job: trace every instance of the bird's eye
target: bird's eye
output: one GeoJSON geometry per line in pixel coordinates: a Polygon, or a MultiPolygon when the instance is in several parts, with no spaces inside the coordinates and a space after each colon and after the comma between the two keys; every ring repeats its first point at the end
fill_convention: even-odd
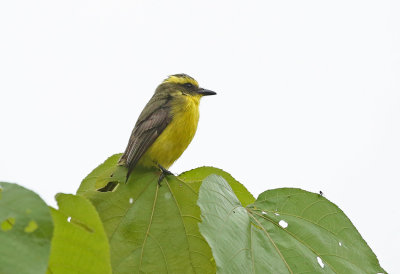
{"type": "Polygon", "coordinates": [[[187,88],[193,88],[193,84],[189,83],[185,83],[184,86],[187,88]]]}

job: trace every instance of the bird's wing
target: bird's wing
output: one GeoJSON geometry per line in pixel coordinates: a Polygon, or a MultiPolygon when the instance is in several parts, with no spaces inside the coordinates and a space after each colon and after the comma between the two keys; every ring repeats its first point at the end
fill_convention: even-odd
{"type": "MultiPolygon", "coordinates": [[[[133,130],[127,147],[125,151],[120,160],[120,163],[124,163],[128,168],[128,175],[133,169],[137,163],[150,146],[152,145],[157,138],[163,131],[172,119],[170,112],[170,108],[168,104],[164,101],[161,105],[159,101],[153,105],[154,109],[151,113],[142,113],[137,122],[133,130]]],[[[149,104],[153,103],[150,100],[149,104]]]]}

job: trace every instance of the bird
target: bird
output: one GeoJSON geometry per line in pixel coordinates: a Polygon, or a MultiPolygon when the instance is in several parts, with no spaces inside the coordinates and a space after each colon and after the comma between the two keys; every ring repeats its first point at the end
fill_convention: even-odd
{"type": "Polygon", "coordinates": [[[161,172],[158,182],[160,184],[164,177],[172,174],[168,169],[182,154],[191,142],[196,132],[199,119],[199,105],[201,98],[205,96],[216,95],[216,92],[199,87],[198,82],[192,77],[183,73],[168,76],[156,89],[153,95],[142,111],[132,131],[127,147],[119,160],[118,165],[126,166],[128,170],[126,178],[127,181],[129,176],[136,166],[149,167],[157,167],[161,172]]]}

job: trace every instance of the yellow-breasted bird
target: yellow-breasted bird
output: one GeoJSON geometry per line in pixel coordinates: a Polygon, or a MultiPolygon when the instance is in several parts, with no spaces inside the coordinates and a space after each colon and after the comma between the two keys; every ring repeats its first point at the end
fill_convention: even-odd
{"type": "Polygon", "coordinates": [[[162,173],[159,179],[159,184],[166,174],[171,174],[167,169],[177,160],[188,146],[195,135],[199,118],[199,107],[200,99],[204,96],[217,94],[213,91],[200,88],[197,81],[188,75],[184,74],[176,74],[170,76],[161,83],[156,89],[154,94],[141,113],[132,132],[126,149],[119,161],[119,165],[125,165],[128,169],[127,179],[136,165],[145,167],[156,166],[161,169],[162,173]]]}

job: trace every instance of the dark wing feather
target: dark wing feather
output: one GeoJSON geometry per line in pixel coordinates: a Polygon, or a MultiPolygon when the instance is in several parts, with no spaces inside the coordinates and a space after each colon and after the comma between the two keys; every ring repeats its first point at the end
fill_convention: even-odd
{"type": "Polygon", "coordinates": [[[155,98],[154,96],[146,106],[139,118],[133,130],[127,147],[119,162],[124,163],[128,168],[128,176],[142,156],[153,143],[166,127],[172,119],[169,108],[168,99],[155,98]]]}

